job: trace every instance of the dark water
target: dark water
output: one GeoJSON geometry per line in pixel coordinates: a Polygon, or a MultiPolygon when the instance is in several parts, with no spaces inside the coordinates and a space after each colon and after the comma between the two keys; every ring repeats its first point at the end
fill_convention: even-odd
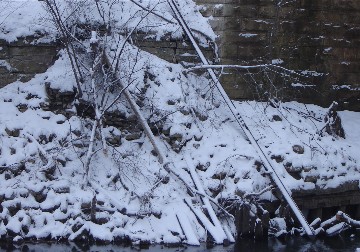
{"type": "MultiPolygon", "coordinates": [[[[163,252],[178,252],[182,251],[187,252],[205,252],[203,251],[220,252],[246,251],[257,252],[273,251],[280,252],[312,252],[316,251],[343,252],[355,252],[357,248],[360,248],[360,231],[355,231],[351,232],[348,232],[336,237],[318,238],[316,240],[312,240],[302,237],[294,237],[288,238],[285,242],[274,238],[270,238],[265,242],[256,242],[248,240],[240,240],[237,244],[233,244],[227,247],[220,246],[216,246],[212,248],[208,248],[204,245],[197,247],[178,247],[170,248],[163,246],[151,246],[147,249],[141,249],[141,251],[150,252],[162,251],[163,252]]],[[[136,247],[125,247],[113,245],[99,246],[94,245],[94,246],[84,248],[72,243],[60,244],[48,244],[44,243],[32,244],[24,244],[13,247],[9,247],[0,243],[0,251],[24,251],[28,252],[32,251],[41,252],[55,252],[96,251],[110,251],[131,252],[140,251],[140,248],[136,247]]]]}

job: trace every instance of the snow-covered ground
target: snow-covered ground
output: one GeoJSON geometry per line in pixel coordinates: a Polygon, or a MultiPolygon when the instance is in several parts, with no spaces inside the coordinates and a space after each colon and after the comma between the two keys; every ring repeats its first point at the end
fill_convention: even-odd
{"type": "MultiPolygon", "coordinates": [[[[95,135],[95,154],[90,161],[89,184],[84,184],[86,155],[91,137],[92,119],[77,115],[77,101],[73,101],[63,110],[69,112],[67,117],[47,109],[50,101],[46,92],[46,85],[61,92],[72,92],[76,86],[71,69],[69,60],[64,51],[60,51],[58,60],[45,73],[37,75],[27,83],[15,82],[0,90],[0,237],[11,236],[16,241],[23,239],[53,239],[66,238],[72,240],[91,235],[95,240],[112,241],[125,237],[137,242],[145,240],[155,243],[170,243],[185,242],[192,244],[207,240],[207,225],[201,225],[188,203],[199,210],[202,204],[200,197],[189,194],[185,184],[195,187],[190,174],[194,167],[207,195],[216,202],[229,198],[239,198],[246,194],[259,192],[271,185],[270,179],[258,163],[259,159],[254,149],[244,137],[216,90],[210,88],[207,76],[187,73],[182,66],[164,61],[131,45],[127,45],[123,53],[123,81],[131,84],[128,88],[140,106],[141,111],[150,124],[158,126],[159,130],[156,140],[167,160],[182,180],[166,171],[154,153],[151,143],[144,133],[134,140],[126,140],[127,131],[108,126],[103,131],[106,139],[117,140],[116,144],[109,140],[107,151],[103,151],[100,135],[95,135]]],[[[323,119],[328,109],[293,102],[283,103],[275,108],[266,103],[233,101],[268,157],[273,157],[278,172],[287,186],[292,190],[335,187],[345,181],[358,181],[360,177],[359,169],[360,131],[356,129],[360,123],[360,114],[348,111],[340,112],[346,136],[345,139],[328,135],[325,131],[319,132],[324,125],[323,119]],[[297,173],[294,178],[286,170],[297,173]]],[[[0,38],[10,41],[38,32],[56,36],[51,25],[45,26],[38,17],[46,17],[39,1],[2,1],[0,38]],[[32,7],[35,13],[26,17],[24,9],[32,7]]],[[[200,17],[192,0],[181,1],[188,20],[196,20],[194,28],[208,27],[207,21],[200,17]]],[[[159,36],[168,32],[181,32],[176,24],[164,25],[164,21],[155,16],[149,17],[146,28],[155,26],[159,36]]],[[[119,30],[123,23],[121,18],[127,20],[139,9],[128,1],[119,1],[129,16],[116,17],[112,18],[119,30]]],[[[111,112],[120,111],[130,118],[133,114],[126,101],[122,99],[111,107],[111,112]]],[[[234,220],[225,215],[219,217],[225,230],[235,234],[234,220]]],[[[170,10],[163,2],[155,10],[171,20],[170,10]]],[[[265,200],[275,200],[275,196],[269,191],[260,196],[265,200]]],[[[144,6],[151,9],[154,1],[141,1],[144,6]]],[[[92,95],[88,89],[83,96],[90,100],[92,95]]],[[[115,49],[110,46],[109,55],[114,56],[115,49]]],[[[109,94],[109,104],[117,94],[109,94]]],[[[132,19],[128,29],[138,22],[132,19]]],[[[91,20],[101,17],[91,16],[91,20]]]]}
{"type": "MultiPolygon", "coordinates": [[[[135,26],[139,30],[150,34],[158,39],[167,34],[171,34],[172,37],[177,38],[182,37],[182,32],[173,16],[172,12],[166,1],[160,0],[122,0],[118,1],[103,1],[101,7],[101,12],[104,13],[104,19],[111,20],[110,24],[114,32],[123,32],[127,30],[132,30],[135,26]],[[153,12],[149,14],[143,9],[153,12]]],[[[57,33],[56,28],[52,21],[51,16],[46,10],[44,1],[32,0],[2,0],[0,3],[0,38],[9,42],[16,41],[17,38],[42,34],[47,34],[46,40],[51,40],[55,38],[57,33]]],[[[103,24],[103,17],[98,13],[95,1],[73,0],[62,0],[56,2],[62,16],[66,22],[75,22],[79,25],[93,23],[103,24]]],[[[215,40],[216,35],[212,30],[207,20],[203,18],[199,12],[199,8],[193,0],[180,0],[179,4],[185,19],[191,24],[191,28],[207,35],[210,39],[215,40]]],[[[43,36],[41,41],[45,41],[43,36]]]]}

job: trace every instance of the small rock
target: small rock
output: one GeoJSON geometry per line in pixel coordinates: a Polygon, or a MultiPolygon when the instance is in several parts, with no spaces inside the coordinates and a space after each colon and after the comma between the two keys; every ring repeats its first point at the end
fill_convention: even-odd
{"type": "Polygon", "coordinates": [[[43,212],[48,212],[52,213],[53,212],[60,207],[61,204],[60,203],[54,204],[46,204],[42,203],[44,204],[40,204],[40,207],[43,212]]]}
{"type": "Polygon", "coordinates": [[[181,133],[175,133],[171,135],[170,136],[171,141],[176,141],[181,142],[183,137],[181,133]]]}
{"type": "Polygon", "coordinates": [[[108,223],[110,221],[109,217],[97,217],[95,223],[96,221],[96,224],[102,225],[108,223]]]}
{"type": "Polygon", "coordinates": [[[201,141],[203,137],[202,135],[194,135],[194,140],[197,141],[201,141]]]}
{"type": "Polygon", "coordinates": [[[111,137],[107,137],[106,139],[107,143],[111,145],[111,146],[118,147],[121,145],[121,135],[112,135],[111,137]]]}
{"type": "Polygon", "coordinates": [[[201,171],[206,171],[210,166],[210,162],[205,163],[207,164],[200,164],[202,163],[197,164],[196,169],[200,170],[201,171]]]}
{"type": "Polygon", "coordinates": [[[20,129],[21,130],[23,129],[17,128],[13,129],[5,128],[5,132],[10,136],[15,137],[19,137],[20,133],[20,129]]]}
{"type": "Polygon", "coordinates": [[[272,159],[276,161],[278,163],[280,163],[284,161],[284,157],[280,155],[272,155],[271,158],[272,159]]]}
{"type": "Polygon", "coordinates": [[[186,109],[181,109],[180,112],[184,115],[189,115],[190,113],[190,111],[186,109]]]}
{"type": "Polygon", "coordinates": [[[141,136],[141,132],[137,133],[130,133],[125,136],[125,139],[128,141],[138,140],[141,136]]]}
{"type": "Polygon", "coordinates": [[[169,136],[170,134],[171,127],[166,127],[168,128],[163,128],[162,130],[162,134],[166,135],[164,136],[169,136]]]}
{"type": "Polygon", "coordinates": [[[172,100],[168,100],[167,103],[169,105],[175,105],[176,103],[176,101],[172,100]]]}
{"type": "Polygon", "coordinates": [[[208,118],[208,116],[195,110],[195,114],[197,118],[198,117],[200,121],[206,121],[208,118]]]}
{"type": "Polygon", "coordinates": [[[162,181],[163,184],[168,184],[170,180],[170,178],[171,177],[167,176],[163,178],[162,181]]]}
{"type": "Polygon", "coordinates": [[[38,203],[40,203],[44,201],[45,201],[45,200],[47,196],[47,190],[45,190],[45,186],[43,187],[39,190],[33,190],[29,189],[29,191],[33,196],[38,203]]]}
{"type": "Polygon", "coordinates": [[[62,194],[60,193],[70,193],[70,187],[66,185],[64,185],[57,187],[53,187],[54,192],[62,194]]]}
{"type": "Polygon", "coordinates": [[[319,178],[319,176],[315,175],[307,175],[309,176],[305,176],[304,181],[307,182],[316,183],[319,178]]]}
{"type": "Polygon", "coordinates": [[[12,155],[16,154],[16,149],[11,147],[10,148],[10,155],[12,155]]]}
{"type": "Polygon", "coordinates": [[[292,147],[294,152],[298,154],[303,154],[304,152],[304,147],[303,147],[299,145],[295,145],[292,147]]]}
{"type": "Polygon", "coordinates": [[[273,115],[272,120],[275,121],[282,121],[282,118],[278,115],[273,115]]]}
{"type": "Polygon", "coordinates": [[[152,155],[156,157],[158,156],[158,153],[153,149],[152,148],[151,153],[152,155]]]}
{"type": "Polygon", "coordinates": [[[23,113],[24,112],[28,109],[28,106],[25,104],[19,104],[15,107],[17,107],[19,111],[23,113]]]}
{"type": "Polygon", "coordinates": [[[15,202],[10,202],[12,203],[8,205],[7,208],[9,212],[10,215],[13,216],[21,209],[21,203],[19,202],[13,201],[15,202]]]}
{"type": "Polygon", "coordinates": [[[212,177],[212,179],[215,179],[222,180],[226,178],[227,174],[226,172],[221,172],[214,174],[212,177]]]}

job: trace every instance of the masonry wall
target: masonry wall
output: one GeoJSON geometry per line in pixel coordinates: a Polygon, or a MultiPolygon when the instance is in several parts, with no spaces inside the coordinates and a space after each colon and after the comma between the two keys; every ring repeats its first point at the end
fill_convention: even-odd
{"type": "MultiPolygon", "coordinates": [[[[281,94],[286,98],[328,106],[332,100],[338,100],[342,108],[360,109],[360,0],[295,0],[291,1],[271,0],[195,0],[201,7],[202,14],[208,17],[212,16],[211,25],[219,36],[218,42],[221,64],[257,64],[274,62],[287,68],[301,71],[308,70],[305,77],[299,77],[301,83],[310,85],[297,85],[289,80],[285,83],[281,83],[281,88],[287,90],[281,94]]],[[[257,96],[254,89],[244,76],[244,72],[234,71],[228,71],[229,75],[223,75],[222,80],[224,87],[231,97],[237,99],[248,99],[257,96]]]]}
{"type": "Polygon", "coordinates": [[[9,43],[3,40],[0,40],[0,88],[4,87],[4,86],[17,80],[25,82],[33,78],[35,74],[45,72],[50,65],[55,61],[59,46],[54,43],[34,43],[34,38],[29,37],[27,38],[23,38],[13,43],[9,43]]]}
{"type": "MultiPolygon", "coordinates": [[[[19,38],[17,42],[9,43],[3,40],[0,40],[0,89],[8,84],[18,80],[25,82],[33,78],[35,74],[45,72],[49,66],[53,64],[57,56],[57,52],[62,48],[61,44],[56,42],[50,43],[38,43],[34,37],[19,38]]],[[[149,34],[139,33],[133,35],[132,40],[140,49],[156,55],[165,60],[174,63],[179,63],[188,66],[201,63],[201,61],[191,44],[190,41],[175,39],[168,35],[163,37],[161,41],[157,41],[153,39],[149,39],[149,34]]],[[[207,59],[211,62],[215,59],[215,54],[213,48],[207,47],[201,47],[207,59]]]]}
{"type": "MultiPolygon", "coordinates": [[[[327,106],[334,100],[339,101],[341,109],[348,109],[360,111],[360,0],[200,0],[196,0],[200,7],[203,15],[208,17],[212,16],[211,25],[219,37],[217,41],[220,59],[219,64],[255,65],[266,63],[275,63],[279,66],[303,72],[301,76],[290,74],[284,77],[284,72],[265,69],[258,69],[252,70],[253,75],[249,75],[248,70],[226,70],[222,73],[221,81],[229,96],[234,99],[266,99],[270,96],[279,98],[283,100],[295,100],[327,106]]],[[[10,44],[0,40],[0,87],[17,80],[27,81],[37,73],[43,72],[54,62],[59,45],[51,44],[34,44],[33,38],[26,38],[10,44]]],[[[200,61],[190,43],[185,41],[178,41],[166,36],[163,41],[153,41],[145,39],[145,34],[138,34],[134,41],[139,47],[164,59],[174,63],[199,63],[200,61]]],[[[208,59],[213,60],[214,54],[211,48],[202,48],[208,59]]]]}

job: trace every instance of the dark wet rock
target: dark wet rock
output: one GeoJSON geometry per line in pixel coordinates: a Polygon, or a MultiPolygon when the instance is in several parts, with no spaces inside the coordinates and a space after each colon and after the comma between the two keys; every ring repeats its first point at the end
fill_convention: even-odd
{"type": "Polygon", "coordinates": [[[299,145],[294,145],[292,148],[295,153],[299,154],[303,154],[304,152],[304,147],[299,145]]]}
{"type": "Polygon", "coordinates": [[[272,159],[276,161],[278,163],[280,163],[284,161],[284,157],[280,155],[272,155],[271,158],[272,159]]]}
{"type": "Polygon", "coordinates": [[[196,165],[196,169],[203,171],[205,171],[209,168],[207,167],[210,167],[210,162],[208,162],[205,164],[200,163],[196,165]]]}
{"type": "Polygon", "coordinates": [[[30,189],[29,190],[30,194],[33,196],[38,203],[42,203],[47,197],[47,191],[45,187],[46,186],[44,186],[40,188],[30,189]]]}
{"type": "Polygon", "coordinates": [[[11,202],[5,202],[7,203],[6,206],[8,210],[10,215],[13,216],[21,209],[21,202],[19,201],[14,200],[11,202]]]}
{"type": "Polygon", "coordinates": [[[136,133],[130,133],[126,134],[125,139],[128,141],[132,141],[137,140],[141,138],[142,132],[138,132],[136,133]]]}
{"type": "Polygon", "coordinates": [[[282,121],[282,118],[278,115],[273,115],[272,120],[275,121],[282,121]]]}
{"type": "Polygon", "coordinates": [[[15,137],[19,137],[20,133],[20,131],[23,129],[19,128],[12,128],[14,129],[5,128],[5,132],[10,136],[15,137]]]}
{"type": "Polygon", "coordinates": [[[215,174],[211,177],[213,179],[222,180],[226,178],[227,177],[227,173],[225,172],[219,172],[215,174]]]}
{"type": "Polygon", "coordinates": [[[19,104],[16,106],[20,112],[24,113],[28,108],[27,104],[19,104]]]}

